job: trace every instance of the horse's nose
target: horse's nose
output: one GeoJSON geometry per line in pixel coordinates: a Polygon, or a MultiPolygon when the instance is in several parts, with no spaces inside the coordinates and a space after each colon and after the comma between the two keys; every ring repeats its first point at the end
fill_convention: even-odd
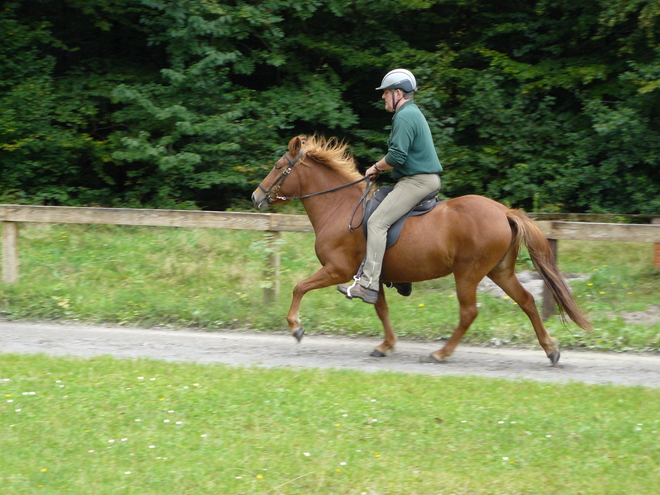
{"type": "Polygon", "coordinates": [[[251,198],[254,205],[257,209],[262,209],[268,206],[268,204],[267,197],[263,197],[265,196],[258,190],[256,190],[252,193],[251,198]]]}

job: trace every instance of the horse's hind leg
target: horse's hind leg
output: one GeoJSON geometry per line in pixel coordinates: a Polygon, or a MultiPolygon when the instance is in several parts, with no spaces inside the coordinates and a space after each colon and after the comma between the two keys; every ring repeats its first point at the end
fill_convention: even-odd
{"type": "Polygon", "coordinates": [[[460,307],[459,313],[460,315],[459,324],[444,347],[432,353],[427,361],[432,362],[439,362],[449,357],[454,351],[456,347],[461,341],[465,333],[478,314],[477,305],[476,291],[479,280],[475,277],[466,278],[461,276],[455,272],[457,296],[460,307]]]}
{"type": "Polygon", "coordinates": [[[533,326],[540,344],[551,361],[553,366],[558,362],[560,355],[557,340],[549,335],[543,323],[535,302],[534,298],[522,285],[515,275],[513,267],[507,267],[500,269],[495,269],[487,276],[500,287],[508,295],[516,302],[529,318],[533,326]]]}
{"type": "Polygon", "coordinates": [[[389,311],[384,292],[383,284],[381,282],[379,289],[379,296],[375,305],[375,309],[379,318],[382,322],[385,333],[385,339],[383,343],[376,347],[370,355],[373,357],[384,357],[389,353],[395,349],[396,338],[389,316],[389,311]]]}

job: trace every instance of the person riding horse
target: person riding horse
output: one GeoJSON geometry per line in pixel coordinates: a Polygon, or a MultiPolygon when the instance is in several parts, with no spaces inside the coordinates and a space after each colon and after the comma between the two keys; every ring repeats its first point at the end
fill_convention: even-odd
{"type": "Polygon", "coordinates": [[[367,250],[361,276],[356,275],[353,285],[339,285],[337,289],[349,299],[358,298],[367,303],[373,304],[377,303],[382,263],[386,248],[387,231],[393,223],[408,212],[423,199],[435,191],[439,191],[441,185],[440,174],[443,170],[435,149],[430,129],[425,117],[413,101],[414,93],[417,89],[417,83],[414,75],[406,69],[395,69],[386,74],[377,90],[383,90],[382,98],[385,102],[385,110],[394,113],[389,140],[387,154],[373,165],[365,172],[365,176],[376,176],[381,172],[392,170],[392,177],[397,181],[392,191],[368,220],[367,250]]]}

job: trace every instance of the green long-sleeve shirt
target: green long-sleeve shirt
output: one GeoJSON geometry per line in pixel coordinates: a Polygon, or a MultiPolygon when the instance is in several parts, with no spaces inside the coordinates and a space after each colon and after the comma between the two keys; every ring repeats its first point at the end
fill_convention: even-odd
{"type": "Polygon", "coordinates": [[[406,101],[395,113],[392,119],[392,127],[388,144],[388,151],[385,157],[386,163],[394,168],[392,175],[394,179],[417,174],[439,173],[443,170],[436,153],[429,126],[424,116],[417,106],[411,101],[406,101]]]}

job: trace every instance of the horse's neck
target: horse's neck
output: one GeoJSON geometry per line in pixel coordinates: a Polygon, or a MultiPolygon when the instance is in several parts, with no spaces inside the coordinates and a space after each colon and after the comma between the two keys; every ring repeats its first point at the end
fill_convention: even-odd
{"type": "MultiPolygon", "coordinates": [[[[316,233],[330,222],[339,222],[343,224],[348,222],[358,203],[363,192],[363,187],[357,185],[302,200],[303,205],[316,233]]],[[[316,180],[308,182],[309,186],[303,194],[308,194],[331,189],[349,183],[330,170],[324,169],[324,173],[314,173],[314,178],[322,178],[326,180],[316,180]]],[[[358,223],[362,212],[356,212],[358,223]]]]}

